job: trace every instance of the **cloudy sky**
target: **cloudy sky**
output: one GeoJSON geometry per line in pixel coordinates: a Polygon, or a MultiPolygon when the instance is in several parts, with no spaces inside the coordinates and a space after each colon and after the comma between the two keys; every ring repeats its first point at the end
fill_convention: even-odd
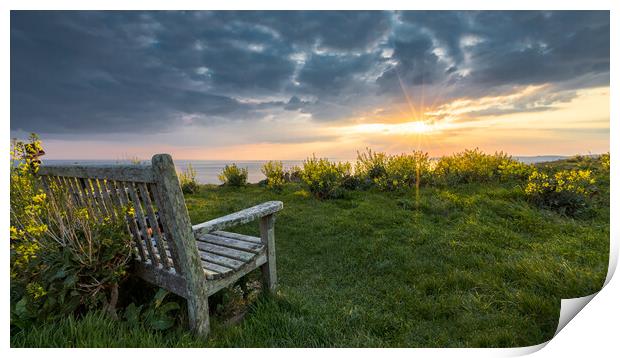
{"type": "Polygon", "coordinates": [[[19,138],[32,131],[41,134],[50,159],[121,159],[137,156],[145,159],[158,152],[167,152],[179,159],[302,159],[312,153],[333,158],[351,158],[364,147],[395,153],[421,149],[435,156],[477,146],[486,151],[503,150],[515,155],[597,153],[609,151],[609,56],[610,28],[608,11],[508,12],[503,11],[307,12],[257,12],[253,11],[211,12],[47,12],[11,11],[11,135],[19,138]]]}

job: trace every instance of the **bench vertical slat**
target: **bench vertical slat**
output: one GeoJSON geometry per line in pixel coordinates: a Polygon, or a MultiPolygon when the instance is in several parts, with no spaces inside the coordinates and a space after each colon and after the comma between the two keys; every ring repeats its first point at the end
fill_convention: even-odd
{"type": "Polygon", "coordinates": [[[43,186],[46,193],[50,198],[52,203],[56,202],[53,192],[53,183],[49,177],[45,176],[41,176],[41,181],[43,186]]]}
{"type": "Polygon", "coordinates": [[[41,176],[40,179],[45,191],[48,192],[49,192],[50,187],[47,179],[46,176],[41,176]]]}
{"type": "MultiPolygon", "coordinates": [[[[114,210],[116,214],[119,219],[125,217],[124,221],[128,232],[133,238],[134,234],[126,214],[126,210],[119,194],[119,189],[117,189],[117,185],[115,180],[106,179],[104,183],[106,187],[114,206],[114,210]]],[[[143,251],[140,251],[137,243],[134,248],[136,252],[141,258],[143,261],[143,251]]]]}
{"type": "Polygon", "coordinates": [[[87,181],[87,188],[93,189],[88,191],[92,194],[93,204],[97,209],[101,215],[102,218],[108,217],[112,216],[109,211],[103,200],[103,194],[101,193],[101,189],[99,189],[99,184],[96,179],[90,177],[87,181]]]}
{"type": "Polygon", "coordinates": [[[92,204],[92,200],[89,195],[87,190],[86,187],[85,179],[83,178],[69,178],[71,179],[75,179],[76,183],[77,186],[80,192],[82,197],[82,201],[89,213],[93,218],[98,216],[97,215],[95,209],[92,204]]]}
{"type": "MultiPolygon", "coordinates": [[[[58,177],[54,176],[45,176],[50,188],[50,193],[53,193],[53,190],[57,190],[59,191],[63,190],[70,195],[71,195],[69,190],[68,189],[68,188],[62,186],[58,177]]],[[[75,200],[71,197],[69,197],[69,200],[75,200]]]]}
{"type": "Polygon", "coordinates": [[[163,235],[171,256],[172,258],[173,265],[177,273],[181,274],[183,269],[180,264],[180,261],[177,250],[176,245],[173,239],[173,235],[167,221],[164,217],[166,208],[162,203],[163,202],[158,190],[157,185],[149,184],[148,183],[148,187],[153,194],[153,198],[156,203],[158,212],[160,217],[164,232],[163,235]]]}
{"type": "Polygon", "coordinates": [[[147,255],[141,242],[139,230],[136,223],[134,218],[129,213],[127,209],[129,207],[129,203],[123,182],[118,182],[117,180],[116,184],[117,188],[116,192],[121,202],[122,207],[126,217],[132,238],[133,238],[136,245],[137,250],[142,262],[145,263],[147,259],[147,255]]]}
{"type": "Polygon", "coordinates": [[[141,203],[134,187],[134,183],[130,182],[124,182],[127,186],[130,195],[137,219],[140,225],[141,229],[141,235],[142,241],[144,241],[151,260],[155,266],[159,266],[159,260],[156,252],[151,240],[151,237],[148,232],[147,225],[143,212],[141,203]]]}
{"type": "Polygon", "coordinates": [[[94,204],[97,208],[101,214],[103,218],[112,216],[110,215],[108,207],[104,201],[103,196],[100,189],[98,184],[97,179],[91,178],[89,180],[90,185],[92,188],[92,195],[94,204]]]}
{"type": "Polygon", "coordinates": [[[101,198],[105,203],[108,213],[112,218],[112,219],[116,220],[117,217],[114,203],[113,203],[108,189],[106,186],[106,180],[104,179],[96,179],[98,186],[99,184],[101,198]]]}
{"type": "Polygon", "coordinates": [[[173,239],[180,258],[180,263],[183,269],[187,290],[188,316],[191,329],[198,334],[207,337],[209,329],[208,287],[193,232],[192,227],[172,158],[166,154],[159,154],[152,157],[153,174],[160,193],[160,204],[165,205],[164,216],[168,224],[170,231],[174,233],[173,239]]]}
{"type": "Polygon", "coordinates": [[[161,234],[158,222],[154,211],[152,205],[151,199],[145,183],[139,183],[137,186],[140,192],[140,196],[142,197],[144,205],[146,208],[146,213],[150,223],[151,231],[152,232],[151,236],[155,238],[157,245],[157,252],[159,253],[161,261],[163,262],[163,266],[167,269],[171,268],[168,258],[164,244],[161,234]]]}
{"type": "Polygon", "coordinates": [[[60,186],[63,187],[67,188],[69,192],[74,204],[80,206],[82,205],[82,200],[81,195],[80,195],[75,183],[73,182],[72,178],[66,177],[57,177],[60,186]]]}
{"type": "Polygon", "coordinates": [[[123,215],[122,209],[122,205],[114,180],[105,179],[104,182],[105,187],[112,202],[115,209],[116,215],[120,217],[121,216],[123,215]]]}
{"type": "Polygon", "coordinates": [[[82,206],[86,208],[88,207],[87,203],[87,199],[83,197],[82,191],[80,190],[80,186],[78,181],[77,178],[69,177],[63,177],[62,179],[68,184],[73,191],[73,196],[75,197],[77,205],[82,206]]]}

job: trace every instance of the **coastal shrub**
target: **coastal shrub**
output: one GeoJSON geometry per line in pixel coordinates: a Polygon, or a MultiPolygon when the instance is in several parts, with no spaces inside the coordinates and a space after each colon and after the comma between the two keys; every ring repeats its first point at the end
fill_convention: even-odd
{"type": "MultiPolygon", "coordinates": [[[[119,283],[125,278],[131,256],[131,241],[124,222],[107,217],[95,219],[88,209],[77,206],[67,192],[51,184],[52,195],[43,192],[35,175],[38,168],[31,156],[25,155],[21,148],[27,147],[19,141],[12,150],[11,181],[10,249],[11,295],[11,326],[23,328],[35,322],[85,310],[102,308],[114,315],[118,297],[119,283]]],[[[38,139],[32,136],[30,144],[41,147],[38,139]]]]}
{"type": "Polygon", "coordinates": [[[355,174],[360,178],[361,184],[365,187],[369,187],[375,185],[375,181],[385,176],[386,174],[386,169],[388,158],[385,153],[379,152],[373,152],[370,148],[366,148],[366,151],[362,153],[357,152],[357,159],[355,165],[355,174]]]}
{"type": "Polygon", "coordinates": [[[607,153],[601,154],[599,158],[600,163],[601,167],[605,172],[609,172],[610,170],[610,154],[608,151],[607,153]]]}
{"type": "Polygon", "coordinates": [[[374,152],[368,148],[365,153],[358,152],[358,157],[355,166],[356,170],[355,174],[359,179],[359,185],[363,188],[374,186],[384,191],[391,191],[413,187],[417,183],[428,180],[430,167],[430,161],[427,153],[419,151],[415,151],[411,154],[389,155],[379,152],[374,152]]]}
{"type": "Polygon", "coordinates": [[[196,176],[196,171],[190,163],[187,168],[179,173],[178,177],[180,182],[181,188],[184,194],[192,194],[197,193],[199,189],[199,185],[196,176]]]}
{"type": "Polygon", "coordinates": [[[410,188],[414,186],[427,178],[430,165],[428,154],[420,151],[414,151],[413,154],[401,154],[388,157],[385,174],[381,177],[374,180],[380,190],[389,191],[410,188]]]}
{"type": "Polygon", "coordinates": [[[505,181],[510,180],[514,180],[523,181],[527,179],[531,174],[534,170],[534,166],[530,164],[526,164],[511,158],[508,158],[498,165],[498,172],[501,180],[505,181]]]}
{"type": "MultiPolygon", "coordinates": [[[[10,156],[11,163],[10,171],[10,272],[12,283],[26,273],[38,257],[41,249],[39,242],[48,229],[47,225],[40,218],[47,202],[47,196],[42,189],[36,177],[40,162],[35,154],[42,151],[41,142],[36,134],[31,134],[27,142],[16,141],[12,144],[10,156]]],[[[24,286],[29,282],[24,279],[24,286]]]]}
{"type": "Polygon", "coordinates": [[[492,181],[500,178],[500,166],[513,159],[503,152],[497,152],[494,154],[485,154],[477,148],[472,150],[467,150],[447,156],[443,156],[437,161],[433,171],[433,180],[436,184],[451,185],[469,183],[483,183],[492,181]]]}
{"type": "Polygon", "coordinates": [[[247,185],[248,172],[248,168],[240,168],[234,163],[231,165],[226,165],[218,177],[221,182],[225,185],[235,187],[241,187],[247,185]]]}
{"type": "Polygon", "coordinates": [[[356,175],[352,174],[346,174],[343,178],[342,183],[341,185],[343,189],[350,190],[356,190],[362,187],[362,181],[360,177],[356,175]]]}
{"type": "Polygon", "coordinates": [[[301,176],[302,170],[299,166],[295,165],[285,172],[285,180],[289,182],[301,182],[301,176]]]}
{"type": "MultiPolygon", "coordinates": [[[[12,323],[21,328],[37,321],[54,318],[86,310],[103,309],[115,317],[120,283],[126,278],[132,251],[130,238],[125,229],[124,223],[114,220],[109,217],[94,219],[86,208],[69,207],[61,208],[54,201],[49,200],[40,214],[39,220],[47,226],[46,230],[38,236],[28,236],[27,231],[15,226],[12,230],[11,241],[28,241],[35,242],[40,251],[19,274],[13,275],[12,284],[12,323]]],[[[70,204],[69,197],[65,196],[63,200],[70,204]]],[[[55,197],[61,197],[59,192],[55,192],[55,197]]]]}
{"type": "Polygon", "coordinates": [[[588,207],[588,200],[596,190],[595,181],[590,170],[563,170],[550,174],[546,173],[542,171],[534,170],[529,177],[525,188],[525,192],[529,200],[540,207],[555,210],[563,214],[571,216],[578,214],[588,207]]]}
{"type": "Polygon", "coordinates": [[[344,195],[343,181],[346,177],[351,175],[351,167],[349,163],[334,163],[325,158],[316,158],[313,154],[313,158],[307,158],[303,163],[303,168],[301,174],[301,178],[308,188],[311,193],[316,197],[320,199],[338,198],[344,195]]]}
{"type": "Polygon", "coordinates": [[[267,178],[267,187],[273,190],[280,191],[285,183],[285,172],[281,161],[268,161],[262,166],[261,171],[267,178]]]}

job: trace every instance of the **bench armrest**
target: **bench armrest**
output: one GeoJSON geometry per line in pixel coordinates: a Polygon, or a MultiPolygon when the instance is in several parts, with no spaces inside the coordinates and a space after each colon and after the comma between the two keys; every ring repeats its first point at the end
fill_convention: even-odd
{"type": "Polygon", "coordinates": [[[227,227],[244,224],[274,213],[282,209],[284,204],[280,201],[269,201],[237,212],[192,226],[193,231],[195,236],[200,236],[215,231],[223,229],[227,227]]]}

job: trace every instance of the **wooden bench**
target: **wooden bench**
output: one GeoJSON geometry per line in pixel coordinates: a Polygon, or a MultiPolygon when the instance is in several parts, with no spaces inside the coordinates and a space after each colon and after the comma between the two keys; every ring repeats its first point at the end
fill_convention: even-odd
{"type": "Polygon", "coordinates": [[[222,217],[192,226],[171,156],[166,154],[153,155],[151,165],[67,166],[42,165],[38,172],[46,189],[53,185],[66,189],[73,198],[75,203],[87,208],[90,213],[96,217],[124,215],[134,244],[136,263],[136,274],[147,281],[181,296],[187,300],[190,325],[191,329],[201,335],[207,336],[209,329],[208,297],[222,289],[258,267],[262,270],[263,286],[274,292],[277,283],[274,228],[275,213],[284,207],[281,201],[271,201],[222,217]],[[259,219],[260,227],[260,237],[254,237],[222,230],[229,227],[250,222],[259,219]],[[133,207],[135,216],[128,215],[125,207],[133,207]]]}

